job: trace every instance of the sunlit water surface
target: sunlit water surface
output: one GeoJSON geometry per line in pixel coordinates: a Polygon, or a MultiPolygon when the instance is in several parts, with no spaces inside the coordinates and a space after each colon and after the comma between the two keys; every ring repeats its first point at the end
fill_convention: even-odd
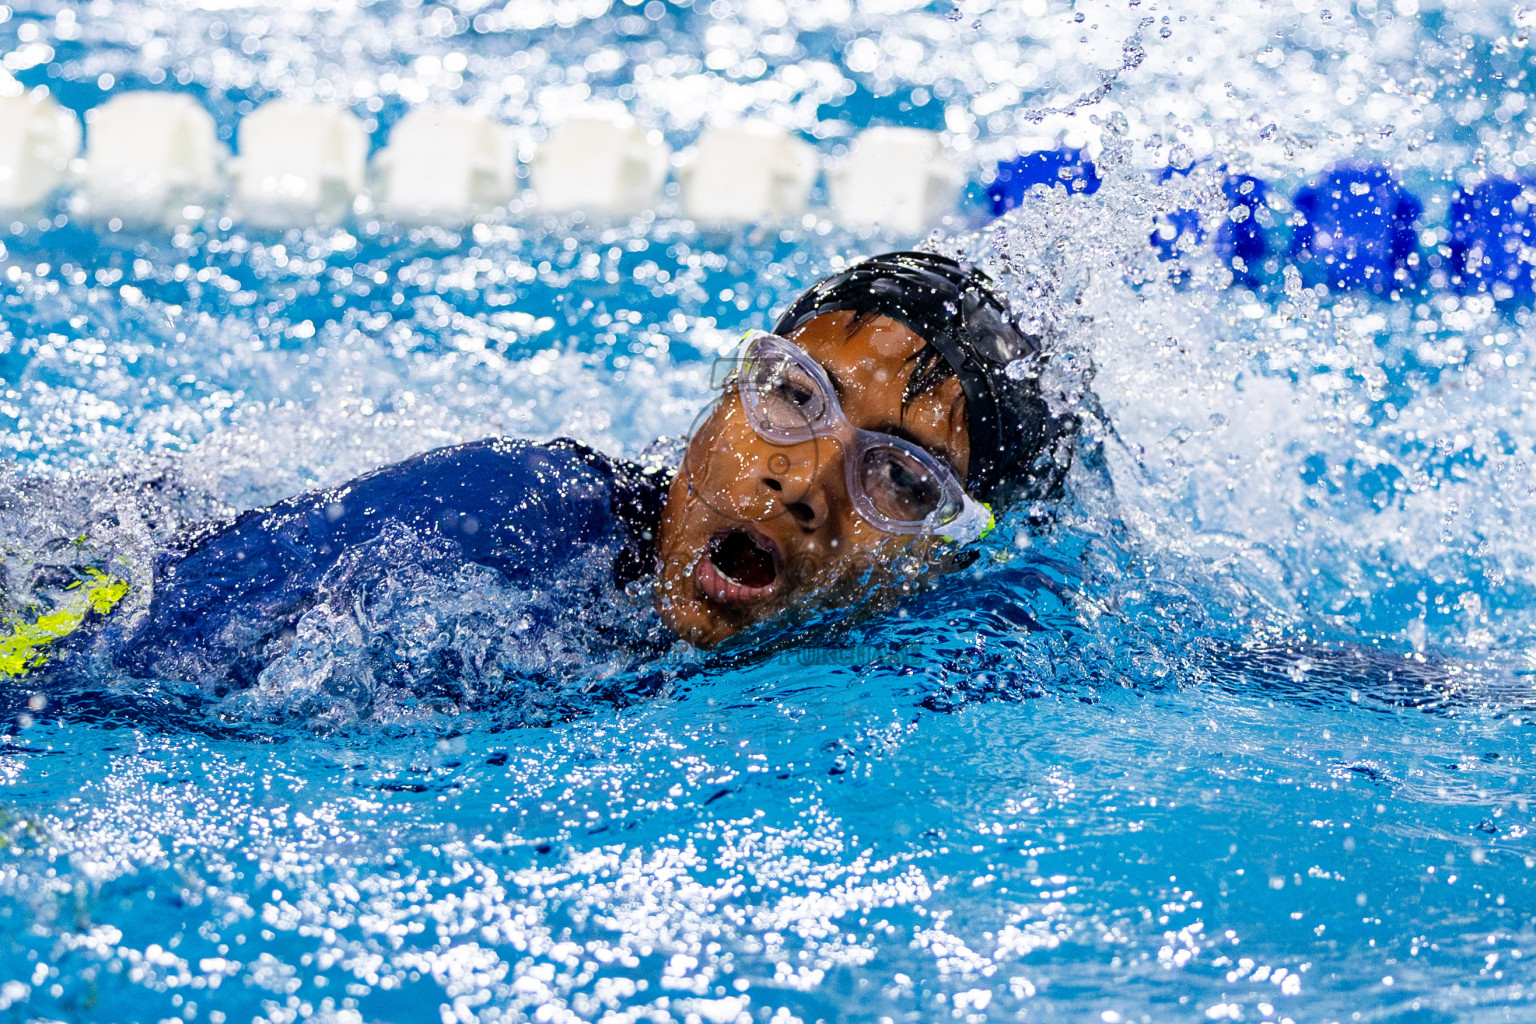
{"type": "MultiPolygon", "coordinates": [[[[1219,204],[1219,162],[1275,181],[1274,235],[1300,178],[1344,158],[1388,161],[1426,201],[1423,244],[1433,248],[1451,188],[1483,173],[1520,174],[1536,154],[1526,118],[1529,14],[1496,2],[1055,3],[788,3],[228,6],[98,2],[15,10],[1,26],[10,71],[82,111],[120,88],[187,88],[208,104],[226,137],[251,105],[280,94],[346,102],[381,135],[414,102],[474,101],[518,126],[526,143],[583,98],[619,99],[678,146],[721,111],[770,115],[834,153],[858,127],[892,121],[943,130],[974,179],[1038,130],[1041,111],[1082,105],[1064,124],[1094,138],[1106,186],[1092,197],[1037,197],[987,231],[974,204],[944,226],[945,246],[984,260],[1026,314],[1059,335],[1069,389],[1091,368],[1104,409],[1057,522],[1035,532],[1015,513],[971,570],[873,620],[826,622],[707,655],[667,644],[641,597],[619,595],[540,638],[517,628],[561,603],[474,574],[443,580],[385,564],[372,608],[318,607],[258,689],[215,702],[184,686],[101,679],[18,718],[0,750],[0,1014],[26,1020],[580,1020],[1507,1021],[1536,1014],[1529,675],[1536,620],[1530,315],[1430,289],[1390,300],[1315,294],[1274,264],[1254,291],[1201,251],[1161,263],[1146,243],[1158,212],[1219,204]],[[1210,157],[1161,187],[1148,169],[1210,157]]],[[[178,526],[330,483],[431,446],[496,434],[575,437],[628,456],[686,429],[707,400],[711,359],[842,259],[917,240],[850,233],[821,218],[719,234],[680,220],[672,197],[658,215],[616,224],[546,219],[526,208],[474,229],[404,232],[362,216],[343,227],[266,235],[218,220],[167,233],[108,232],[56,215],[11,228],[0,317],[0,503],[7,611],[63,564],[109,561],[134,578],[178,526]]]]}

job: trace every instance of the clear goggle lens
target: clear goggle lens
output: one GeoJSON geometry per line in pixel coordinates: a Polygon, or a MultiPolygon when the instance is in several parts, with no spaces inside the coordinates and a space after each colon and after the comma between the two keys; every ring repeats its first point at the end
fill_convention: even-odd
{"type": "Polygon", "coordinates": [[[744,406],[755,430],[766,439],[783,444],[799,443],[811,439],[828,416],[830,409],[829,396],[815,374],[792,355],[777,347],[763,344],[759,335],[757,344],[749,344],[738,375],[738,383],[744,406]]]}
{"type": "Polygon", "coordinates": [[[953,501],[946,501],[946,487],[929,466],[894,446],[875,444],[863,449],[855,467],[858,491],[881,517],[894,522],[921,523],[938,513],[941,520],[952,518],[942,513],[958,511],[953,501]]]}

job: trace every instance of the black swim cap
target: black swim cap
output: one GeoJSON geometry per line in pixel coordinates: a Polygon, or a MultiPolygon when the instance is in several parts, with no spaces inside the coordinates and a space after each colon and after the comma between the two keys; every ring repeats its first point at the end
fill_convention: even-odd
{"type": "Polygon", "coordinates": [[[817,315],[837,311],[880,314],[902,323],[932,346],[955,372],[965,395],[970,448],[966,490],[977,499],[998,505],[1021,499],[1055,497],[1071,462],[1071,446],[1059,443],[1076,434],[1077,417],[1053,415],[1040,391],[1040,376],[1047,357],[1041,337],[1021,331],[987,276],[974,266],[932,253],[907,251],[874,256],[812,286],[779,318],[774,332],[785,335],[817,315]]]}

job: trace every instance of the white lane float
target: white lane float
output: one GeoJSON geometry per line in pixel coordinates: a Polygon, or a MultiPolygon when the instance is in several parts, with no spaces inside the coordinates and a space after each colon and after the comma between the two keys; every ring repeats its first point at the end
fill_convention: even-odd
{"type": "Polygon", "coordinates": [[[213,118],[193,97],[182,93],[137,91],[119,94],[87,113],[86,154],[82,196],[84,212],[93,219],[145,225],[199,219],[206,204],[221,191],[225,148],[219,143],[213,118]]]}
{"type": "Polygon", "coordinates": [[[812,146],[771,122],[756,120],[707,128],[679,167],[683,212],[694,221],[707,224],[737,224],[797,217],[805,212],[818,171],[818,154],[812,146]]]}
{"type": "Polygon", "coordinates": [[[19,212],[37,207],[63,183],[71,160],[77,156],[81,141],[80,123],[73,113],[60,107],[43,89],[26,90],[13,80],[0,80],[0,168],[0,211],[19,212]]]}
{"type": "MultiPolygon", "coordinates": [[[[360,202],[371,182],[380,214],[407,224],[459,226],[512,204],[519,194],[517,147],[512,129],[486,114],[458,107],[421,107],[401,118],[368,170],[369,137],[362,121],[342,107],[307,101],[274,99],[241,119],[236,157],[219,141],[213,117],[191,95],[173,92],[121,92],[85,115],[86,159],[79,161],[80,123],[40,89],[27,92],[0,71],[0,212],[20,212],[38,205],[79,170],[79,191],[70,208],[94,221],[144,227],[194,220],[225,199],[229,215],[254,226],[282,228],[334,223],[366,209],[360,202]]],[[[532,154],[530,206],[548,212],[623,217],[655,209],[674,161],[660,132],[642,128],[622,105],[591,103],[554,126],[532,154]]],[[[746,120],[708,127],[676,164],[682,214],[704,226],[786,221],[806,213],[823,158],[813,145],[767,120],[746,120]]],[[[832,215],[845,225],[921,234],[953,210],[965,180],[935,133],[912,128],[877,127],[864,131],[826,175],[832,215]]]]}
{"type": "Polygon", "coordinates": [[[348,215],[364,189],[369,139],[361,120],[342,108],[311,101],[271,100],[241,120],[237,133],[238,155],[235,159],[234,213],[245,222],[268,227],[302,226],[339,220],[348,215]]]}
{"type": "Polygon", "coordinates": [[[848,153],[828,173],[828,190],[834,213],[842,223],[862,227],[876,227],[907,234],[919,234],[934,226],[944,215],[955,210],[966,177],[948,157],[938,133],[908,127],[873,127],[857,136],[848,153]]]}
{"type": "Polygon", "coordinates": [[[577,114],[552,129],[547,139],[536,149],[531,165],[532,186],[540,209],[558,213],[579,211],[618,216],[630,215],[654,208],[670,165],[670,151],[658,131],[644,131],[628,113],[596,111],[577,114]]]}
{"type": "Polygon", "coordinates": [[[509,203],[516,192],[516,150],[510,129],[485,114],[459,107],[421,107],[408,112],[391,130],[388,144],[373,159],[380,212],[396,220],[418,224],[461,223],[509,203]]]}

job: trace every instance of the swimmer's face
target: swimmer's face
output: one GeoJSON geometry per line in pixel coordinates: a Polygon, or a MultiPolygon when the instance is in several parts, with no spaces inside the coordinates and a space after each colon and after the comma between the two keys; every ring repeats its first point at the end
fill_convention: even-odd
{"type": "MultiPolygon", "coordinates": [[[[696,645],[709,647],[792,604],[812,599],[826,602],[853,599],[897,565],[923,556],[938,543],[931,538],[886,533],[859,516],[848,494],[841,446],[827,437],[778,446],[760,437],[749,424],[738,396],[731,392],[716,406],[692,438],[683,467],[670,488],[658,546],[662,562],[657,606],[670,629],[696,645]]],[[[897,435],[930,451],[965,480],[970,453],[963,391],[953,376],[904,403],[903,395],[925,342],[903,325],[882,316],[857,321],[851,311],[815,316],[790,336],[829,373],[845,416],[854,427],[897,435]]]]}

